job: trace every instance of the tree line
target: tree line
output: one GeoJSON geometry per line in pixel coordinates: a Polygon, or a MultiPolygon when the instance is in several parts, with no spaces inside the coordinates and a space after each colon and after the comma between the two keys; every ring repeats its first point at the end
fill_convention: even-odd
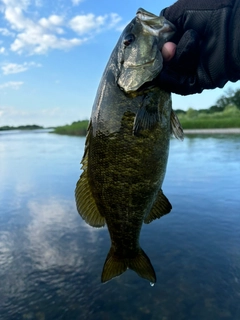
{"type": "Polygon", "coordinates": [[[179,109],[175,110],[176,113],[181,115],[182,114],[187,114],[190,116],[194,114],[200,114],[202,113],[207,114],[211,114],[225,111],[226,109],[233,108],[240,110],[240,89],[235,90],[229,89],[226,93],[226,94],[221,96],[216,102],[216,104],[206,109],[194,110],[196,109],[190,108],[186,111],[179,109]]]}

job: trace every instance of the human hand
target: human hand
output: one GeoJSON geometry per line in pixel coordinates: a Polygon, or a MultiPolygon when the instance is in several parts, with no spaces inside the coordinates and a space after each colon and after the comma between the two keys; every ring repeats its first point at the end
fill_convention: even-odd
{"type": "Polygon", "coordinates": [[[205,89],[212,89],[218,87],[223,87],[227,81],[235,81],[240,79],[240,75],[239,34],[238,30],[240,7],[238,0],[179,0],[173,5],[163,11],[163,15],[176,26],[176,35],[172,40],[178,45],[174,48],[174,43],[166,43],[161,50],[165,61],[163,69],[158,78],[161,87],[169,91],[184,95],[202,92],[205,89]]]}
{"type": "Polygon", "coordinates": [[[168,62],[169,61],[174,57],[176,50],[176,44],[172,42],[167,42],[163,45],[162,50],[162,54],[164,61],[168,62]]]}

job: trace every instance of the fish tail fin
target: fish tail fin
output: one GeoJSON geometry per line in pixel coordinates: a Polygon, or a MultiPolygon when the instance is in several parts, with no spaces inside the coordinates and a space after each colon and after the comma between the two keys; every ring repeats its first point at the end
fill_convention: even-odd
{"type": "Polygon", "coordinates": [[[139,276],[148,280],[152,283],[155,283],[156,281],[156,275],[153,267],[150,260],[143,250],[140,248],[139,254],[133,259],[129,259],[129,268],[135,271],[139,276]]]}
{"type": "Polygon", "coordinates": [[[156,281],[156,275],[153,267],[148,257],[140,247],[139,253],[133,258],[118,258],[116,255],[115,257],[113,248],[111,248],[106,259],[103,269],[101,279],[102,282],[106,282],[117,276],[121,275],[123,273],[129,268],[136,272],[139,276],[148,280],[153,283],[157,282],[156,281]]]}
{"type": "Polygon", "coordinates": [[[113,278],[118,276],[125,272],[127,269],[128,268],[126,259],[121,259],[115,256],[113,247],[112,246],[107,256],[105,263],[103,267],[102,275],[101,276],[101,280],[102,282],[106,282],[112,279],[113,278]]]}

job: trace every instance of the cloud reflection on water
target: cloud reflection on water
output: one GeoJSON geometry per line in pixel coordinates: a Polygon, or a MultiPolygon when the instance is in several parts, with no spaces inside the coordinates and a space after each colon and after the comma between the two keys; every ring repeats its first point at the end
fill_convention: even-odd
{"type": "Polygon", "coordinates": [[[6,271],[13,260],[12,251],[14,247],[14,242],[9,231],[4,231],[0,233],[0,266],[1,272],[6,271]]]}
{"type": "MultiPolygon", "coordinates": [[[[97,229],[89,226],[81,219],[76,210],[74,201],[67,198],[63,199],[59,197],[54,197],[43,200],[37,199],[28,201],[28,206],[30,217],[30,222],[25,230],[25,233],[28,240],[29,256],[31,260],[31,269],[30,274],[34,282],[47,281],[50,290],[57,289],[60,296],[65,296],[67,290],[78,297],[71,297],[72,300],[79,299],[85,299],[85,290],[89,290],[90,283],[95,283],[98,287],[100,283],[100,271],[104,262],[102,258],[103,250],[99,249],[103,244],[106,239],[107,232],[106,228],[97,229]],[[76,287],[75,291],[72,289],[76,287]]],[[[71,299],[68,295],[65,299],[71,299]]],[[[106,245],[106,251],[109,249],[106,245]]],[[[91,287],[91,292],[94,291],[91,287]]]]}
{"type": "Polygon", "coordinates": [[[1,292],[2,297],[7,297],[25,292],[37,281],[41,278],[42,273],[47,275],[54,274],[59,277],[59,283],[65,281],[65,277],[61,272],[66,272],[72,274],[82,275],[91,274],[91,269],[96,267],[96,263],[92,264],[91,262],[96,255],[97,247],[101,241],[101,230],[92,228],[85,224],[79,216],[75,208],[75,204],[73,200],[63,199],[56,197],[51,197],[47,199],[30,199],[27,204],[26,208],[22,207],[22,211],[17,213],[17,216],[13,219],[9,230],[0,232],[0,264],[1,292]],[[16,219],[23,221],[16,226],[16,219]],[[87,258],[90,254],[92,258],[87,258]],[[4,274],[8,274],[7,278],[4,274]]]}
{"type": "Polygon", "coordinates": [[[37,200],[29,200],[28,207],[30,212],[31,220],[26,230],[27,236],[30,242],[31,256],[38,269],[47,269],[52,267],[71,266],[81,266],[83,263],[83,259],[80,255],[84,248],[79,247],[78,238],[73,236],[74,235],[79,234],[79,238],[84,238],[83,244],[85,240],[92,242],[97,241],[97,237],[90,228],[86,228],[83,224],[80,226],[80,216],[71,214],[75,211],[75,205],[73,201],[50,198],[44,202],[37,200]]]}

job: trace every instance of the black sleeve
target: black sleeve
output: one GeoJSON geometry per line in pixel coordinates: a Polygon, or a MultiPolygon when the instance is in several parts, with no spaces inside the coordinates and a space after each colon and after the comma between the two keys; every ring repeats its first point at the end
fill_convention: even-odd
{"type": "Polygon", "coordinates": [[[240,62],[238,34],[237,30],[240,28],[240,0],[179,0],[172,6],[163,10],[163,15],[176,26],[177,32],[173,40],[177,45],[176,55],[170,62],[165,64],[162,72],[159,77],[161,85],[170,91],[184,95],[201,92],[205,89],[212,89],[218,87],[223,87],[227,81],[237,81],[240,77],[240,62]]]}

